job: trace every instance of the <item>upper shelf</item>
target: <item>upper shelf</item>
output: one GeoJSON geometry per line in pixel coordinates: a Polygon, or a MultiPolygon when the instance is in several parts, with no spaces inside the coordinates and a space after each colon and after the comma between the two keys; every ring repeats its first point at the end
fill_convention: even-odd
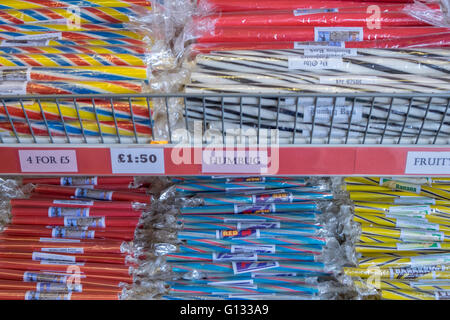
{"type": "Polygon", "coordinates": [[[297,94],[219,94],[197,95],[184,94],[150,95],[106,95],[0,96],[0,160],[0,174],[77,174],[81,175],[138,174],[190,175],[233,174],[332,175],[450,175],[450,94],[297,94]],[[236,154],[236,150],[251,146],[251,153],[236,154]],[[215,148],[216,154],[211,154],[203,148],[215,148]],[[226,161],[233,164],[221,165],[225,155],[226,161]],[[220,150],[228,152],[221,155],[220,150]]]}

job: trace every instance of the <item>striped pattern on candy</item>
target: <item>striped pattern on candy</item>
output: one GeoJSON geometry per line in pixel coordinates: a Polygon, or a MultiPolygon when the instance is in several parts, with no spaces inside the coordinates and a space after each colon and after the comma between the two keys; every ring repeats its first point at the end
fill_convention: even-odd
{"type": "MultiPolygon", "coordinates": [[[[79,121],[68,121],[63,124],[61,122],[53,121],[47,121],[47,125],[45,122],[30,122],[31,128],[35,136],[48,136],[48,132],[47,127],[50,131],[52,136],[65,136],[65,131],[69,135],[81,136],[83,133],[87,136],[99,136],[101,130],[102,136],[135,136],[134,129],[136,130],[138,137],[151,137],[151,127],[149,123],[145,123],[137,122],[133,123],[128,121],[123,121],[117,122],[117,128],[120,130],[117,132],[115,123],[110,121],[100,121],[100,131],[97,122],[93,121],[81,121],[82,127],[79,121]]],[[[27,136],[31,134],[30,126],[25,122],[14,122],[14,129],[18,134],[27,136]]],[[[14,134],[11,124],[8,122],[0,122],[0,134],[4,136],[8,136],[14,134]]]]}
{"type": "Polygon", "coordinates": [[[45,46],[41,47],[31,46],[18,46],[4,47],[0,46],[0,55],[21,54],[88,54],[90,55],[95,54],[124,54],[143,55],[146,51],[144,47],[145,46],[82,46],[84,45],[77,46],[45,46]]]}
{"type": "MultiPolygon", "coordinates": [[[[26,94],[91,94],[114,93],[142,93],[145,83],[136,81],[118,82],[97,82],[93,81],[65,82],[42,82],[36,81],[34,82],[26,82],[25,85],[26,94]]],[[[7,91],[3,91],[2,94],[12,94],[7,91]]],[[[0,90],[3,88],[0,84],[0,90]]],[[[23,85],[20,82],[19,85],[23,85]]]]}
{"type": "Polygon", "coordinates": [[[73,26],[69,26],[66,24],[26,24],[16,25],[0,24],[0,32],[44,32],[67,31],[76,31],[80,32],[87,31],[120,31],[128,28],[122,24],[82,24],[73,26]]]}
{"type": "MultiPolygon", "coordinates": [[[[114,117],[118,121],[123,121],[132,120],[130,112],[130,101],[113,100],[114,114],[111,105],[111,101],[98,99],[94,100],[95,106],[95,111],[91,100],[78,99],[75,106],[74,101],[59,100],[59,110],[57,104],[53,101],[40,100],[40,106],[38,101],[30,100],[21,101],[29,120],[45,120],[61,121],[61,117],[65,120],[87,120],[96,121],[97,117],[101,121],[114,121],[114,117]]],[[[0,104],[0,119],[4,120],[8,119],[5,107],[12,120],[26,120],[22,106],[19,101],[6,101],[0,104]]],[[[131,107],[133,111],[133,116],[136,121],[149,121],[149,107],[145,99],[135,98],[131,100],[131,107]]]]}
{"type": "MultiPolygon", "coordinates": [[[[405,57],[401,55],[394,55],[391,50],[382,50],[378,55],[370,56],[370,53],[366,55],[337,57],[333,57],[334,61],[338,62],[331,69],[306,67],[302,70],[312,70],[316,73],[325,74],[331,72],[335,73],[342,72],[363,75],[378,75],[405,74],[414,74],[430,76],[447,76],[450,70],[450,63],[447,56],[436,58],[436,56],[425,58],[415,55],[408,55],[405,57]]],[[[249,73],[274,72],[283,72],[298,73],[298,69],[289,69],[288,56],[299,57],[303,55],[303,51],[289,50],[261,50],[259,51],[224,51],[207,55],[198,55],[196,58],[197,68],[206,70],[242,72],[249,73]]]]}
{"type": "Polygon", "coordinates": [[[59,40],[72,40],[76,41],[85,40],[91,40],[128,39],[126,40],[129,44],[133,44],[134,40],[141,40],[145,37],[143,35],[135,32],[129,31],[85,31],[81,32],[73,31],[51,32],[33,32],[0,32],[0,40],[52,40],[52,39],[59,40]]]}
{"type": "Polygon", "coordinates": [[[81,23],[112,23],[129,22],[129,17],[139,14],[139,10],[147,7],[140,7],[137,9],[133,9],[133,7],[119,7],[115,8],[109,7],[82,7],[78,6],[75,10],[71,7],[67,8],[42,8],[18,10],[12,9],[0,10],[0,23],[7,24],[20,24],[46,22],[56,21],[60,20],[69,21],[73,24],[76,24],[75,21],[81,23]]]}
{"type": "MultiPolygon", "coordinates": [[[[105,47],[112,46],[123,46],[127,47],[131,46],[140,47],[147,47],[148,45],[146,42],[139,40],[129,38],[115,39],[111,38],[102,40],[101,39],[69,40],[54,40],[56,39],[48,40],[38,41],[39,46],[45,45],[48,50],[53,50],[49,49],[53,47],[97,47],[101,46],[105,47]]],[[[36,43],[31,40],[30,41],[24,40],[0,40],[1,48],[8,47],[8,48],[27,47],[36,47],[36,43]]],[[[59,52],[35,52],[38,53],[61,53],[59,52]]],[[[25,53],[25,52],[16,52],[19,53],[25,53]]],[[[8,50],[7,48],[4,50],[8,50]]],[[[58,49],[61,50],[65,49],[58,49]]],[[[29,53],[33,52],[26,52],[29,53]]]]}
{"type": "Polygon", "coordinates": [[[52,67],[59,66],[63,67],[72,66],[146,66],[145,60],[145,56],[129,54],[96,54],[92,55],[86,54],[16,54],[12,55],[0,55],[0,66],[9,67],[31,66],[36,67],[52,67]]]}
{"type": "Polygon", "coordinates": [[[84,7],[126,7],[134,5],[145,6],[149,6],[151,5],[150,1],[144,0],[42,0],[38,1],[30,0],[13,0],[1,4],[0,9],[24,9],[47,8],[56,8],[69,7],[74,5],[84,7]]]}

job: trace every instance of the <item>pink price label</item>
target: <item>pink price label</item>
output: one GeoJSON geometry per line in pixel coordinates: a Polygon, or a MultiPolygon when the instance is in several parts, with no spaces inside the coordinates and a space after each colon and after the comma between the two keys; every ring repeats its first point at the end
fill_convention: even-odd
{"type": "Polygon", "coordinates": [[[18,150],[22,173],[23,172],[78,172],[76,152],[75,150],[18,150]]]}

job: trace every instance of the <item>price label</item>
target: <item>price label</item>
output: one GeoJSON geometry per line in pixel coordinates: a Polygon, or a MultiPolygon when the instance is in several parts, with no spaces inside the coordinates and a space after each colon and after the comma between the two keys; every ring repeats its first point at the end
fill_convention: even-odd
{"type": "Polygon", "coordinates": [[[164,149],[160,148],[110,148],[112,171],[114,173],[123,173],[146,174],[165,174],[164,159],[164,149]]]}
{"type": "Polygon", "coordinates": [[[22,172],[78,172],[76,152],[75,150],[19,150],[18,152],[22,172]]]}
{"type": "Polygon", "coordinates": [[[405,174],[450,174],[450,152],[408,152],[405,171],[405,174]]]}

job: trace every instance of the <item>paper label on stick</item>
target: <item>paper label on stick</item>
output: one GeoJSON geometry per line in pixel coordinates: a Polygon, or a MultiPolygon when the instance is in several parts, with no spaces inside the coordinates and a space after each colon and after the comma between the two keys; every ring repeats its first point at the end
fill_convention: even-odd
{"type": "Polygon", "coordinates": [[[61,293],[45,292],[31,291],[27,291],[25,294],[25,300],[71,300],[71,293],[61,293]]]}
{"type": "Polygon", "coordinates": [[[62,204],[73,205],[88,206],[92,206],[94,205],[94,201],[73,200],[55,200],[54,199],[53,204],[62,204]]]}
{"type": "Polygon", "coordinates": [[[443,232],[429,231],[413,229],[401,229],[400,239],[406,241],[414,242],[425,241],[440,242],[444,241],[445,236],[443,232]]]}
{"type": "Polygon", "coordinates": [[[65,217],[64,220],[64,226],[69,227],[92,227],[105,228],[106,226],[105,221],[105,217],[89,217],[83,218],[85,217],[65,217]]]}
{"type": "Polygon", "coordinates": [[[255,239],[260,238],[260,231],[257,229],[247,229],[245,230],[217,230],[220,232],[219,235],[219,239],[255,239]]]}
{"type": "Polygon", "coordinates": [[[84,248],[74,248],[68,247],[66,248],[41,248],[41,251],[44,252],[60,253],[77,254],[84,254],[84,248]]]}
{"type": "Polygon", "coordinates": [[[30,68],[0,68],[0,81],[19,81],[23,82],[30,81],[30,68]]]}
{"type": "Polygon", "coordinates": [[[344,41],[344,42],[351,41],[364,41],[363,28],[361,27],[315,27],[314,30],[315,33],[314,38],[315,41],[325,42],[329,42],[344,41]]]}
{"type": "Polygon", "coordinates": [[[407,157],[405,168],[405,174],[423,174],[427,175],[444,174],[450,174],[450,152],[441,152],[409,151],[407,157]]]}
{"type": "Polygon", "coordinates": [[[320,76],[319,79],[319,84],[334,85],[350,86],[367,85],[374,85],[378,84],[378,77],[374,76],[361,76],[355,75],[357,76],[320,76]]]}
{"type": "Polygon", "coordinates": [[[76,284],[56,283],[50,283],[38,282],[40,283],[36,283],[36,291],[41,292],[82,292],[82,285],[80,284],[76,284]]]}
{"type": "Polygon", "coordinates": [[[261,223],[255,222],[238,222],[237,225],[237,229],[239,230],[252,229],[279,229],[280,227],[280,222],[259,222],[261,223]]]}
{"type": "Polygon", "coordinates": [[[76,150],[18,150],[19,158],[22,172],[43,172],[47,173],[58,172],[78,172],[76,150]]]}
{"type": "Polygon", "coordinates": [[[78,243],[82,241],[78,239],[67,239],[49,238],[40,238],[39,242],[46,242],[63,243],[78,243]]]}
{"type": "Polygon", "coordinates": [[[46,273],[24,272],[23,277],[23,282],[43,282],[62,283],[66,283],[69,278],[69,275],[58,274],[46,273]]]}
{"type": "Polygon", "coordinates": [[[76,262],[74,263],[62,261],[50,260],[41,260],[40,264],[45,265],[59,265],[76,266],[84,266],[84,263],[80,262],[76,262]]]}
{"type": "Polygon", "coordinates": [[[49,207],[48,212],[48,216],[51,217],[63,217],[67,216],[78,217],[89,217],[90,208],[78,208],[58,207],[49,207]]]}
{"type": "Polygon", "coordinates": [[[213,252],[212,256],[212,260],[215,261],[257,261],[257,254],[253,252],[251,253],[221,253],[213,252]]]}
{"type": "Polygon", "coordinates": [[[246,252],[267,253],[275,253],[276,251],[276,245],[232,245],[231,248],[231,252],[234,253],[246,252]]]}
{"type": "Polygon", "coordinates": [[[70,262],[76,262],[76,257],[74,256],[63,255],[55,254],[40,252],[33,252],[32,255],[32,260],[54,260],[70,262]]]}
{"type": "Polygon", "coordinates": [[[397,243],[397,250],[402,251],[406,251],[425,250],[437,250],[441,249],[441,245],[439,242],[423,243],[405,243],[399,242],[401,243],[397,243]]]}
{"type": "Polygon", "coordinates": [[[428,205],[410,205],[405,206],[393,206],[389,207],[389,211],[387,211],[391,214],[422,214],[426,215],[430,214],[431,210],[430,206],[428,205]]]}
{"type": "Polygon", "coordinates": [[[52,237],[57,238],[69,238],[90,239],[94,239],[95,237],[95,231],[91,230],[73,230],[66,228],[62,228],[56,227],[52,229],[52,237]]]}
{"type": "Polygon", "coordinates": [[[111,201],[112,199],[113,191],[108,191],[91,189],[87,188],[76,188],[75,191],[75,197],[83,198],[87,198],[99,200],[104,200],[111,201]]]}
{"type": "Polygon", "coordinates": [[[347,56],[357,56],[358,54],[357,49],[353,48],[347,48],[331,47],[328,47],[324,48],[304,48],[304,56],[342,56],[340,57],[347,56]]]}
{"type": "Polygon", "coordinates": [[[435,294],[435,299],[438,300],[450,300],[450,291],[436,291],[435,294]]]}
{"type": "Polygon", "coordinates": [[[399,197],[394,199],[394,204],[422,204],[435,205],[436,203],[435,199],[426,197],[419,197],[421,196],[415,197],[401,196],[399,197]]]}
{"type": "Polygon", "coordinates": [[[299,69],[302,70],[312,70],[310,71],[321,69],[338,69],[343,68],[344,64],[342,57],[320,56],[288,56],[288,69],[293,70],[299,69]]]}
{"type": "Polygon", "coordinates": [[[279,267],[279,263],[275,261],[271,261],[269,262],[232,262],[234,274],[239,274],[253,272],[271,269],[279,267]]]}
{"type": "Polygon", "coordinates": [[[60,185],[65,186],[71,186],[90,185],[98,185],[97,181],[98,181],[97,177],[61,177],[60,180],[60,185]]]}
{"type": "Polygon", "coordinates": [[[251,279],[245,279],[241,280],[237,280],[221,281],[214,282],[214,281],[207,283],[207,285],[216,286],[224,286],[243,287],[247,287],[254,286],[254,281],[251,279]]]}
{"type": "Polygon", "coordinates": [[[450,262],[450,254],[428,254],[430,255],[417,256],[413,256],[409,259],[411,259],[411,265],[416,265],[414,266],[421,265],[442,265],[449,264],[450,262]]]}
{"type": "Polygon", "coordinates": [[[320,48],[345,48],[345,42],[338,41],[336,42],[294,42],[294,49],[301,49],[320,48]]]}
{"type": "Polygon", "coordinates": [[[21,46],[30,47],[44,47],[49,45],[50,40],[44,40],[46,39],[42,40],[4,40],[0,42],[0,47],[23,47],[21,46]]]}
{"type": "Polygon", "coordinates": [[[294,17],[295,16],[299,16],[313,14],[319,13],[338,12],[338,8],[325,8],[321,9],[297,9],[293,10],[294,17]]]}
{"type": "Polygon", "coordinates": [[[271,203],[272,204],[257,205],[237,204],[234,205],[234,213],[237,214],[256,214],[273,213],[276,211],[275,204],[271,203]]]}
{"type": "MultiPolygon", "coordinates": [[[[314,106],[305,106],[303,114],[303,121],[313,123],[313,114],[314,116],[314,122],[331,122],[332,115],[334,114],[333,118],[333,122],[336,123],[348,122],[350,119],[350,115],[352,112],[352,106],[314,106]]],[[[362,120],[362,109],[357,106],[353,106],[353,114],[351,117],[352,122],[358,122],[362,120]]]]}
{"type": "Polygon", "coordinates": [[[26,95],[27,93],[27,86],[28,82],[26,81],[10,81],[6,82],[1,82],[0,85],[0,92],[4,95],[26,95]]]}
{"type": "Polygon", "coordinates": [[[256,194],[252,195],[252,201],[254,204],[267,203],[289,203],[293,201],[293,194],[288,192],[278,192],[276,193],[268,193],[256,194]]]}
{"type": "Polygon", "coordinates": [[[396,227],[399,228],[408,228],[423,229],[430,230],[439,231],[439,224],[433,223],[429,223],[427,219],[413,219],[405,217],[405,218],[398,217],[397,219],[396,217],[396,227]]]}

